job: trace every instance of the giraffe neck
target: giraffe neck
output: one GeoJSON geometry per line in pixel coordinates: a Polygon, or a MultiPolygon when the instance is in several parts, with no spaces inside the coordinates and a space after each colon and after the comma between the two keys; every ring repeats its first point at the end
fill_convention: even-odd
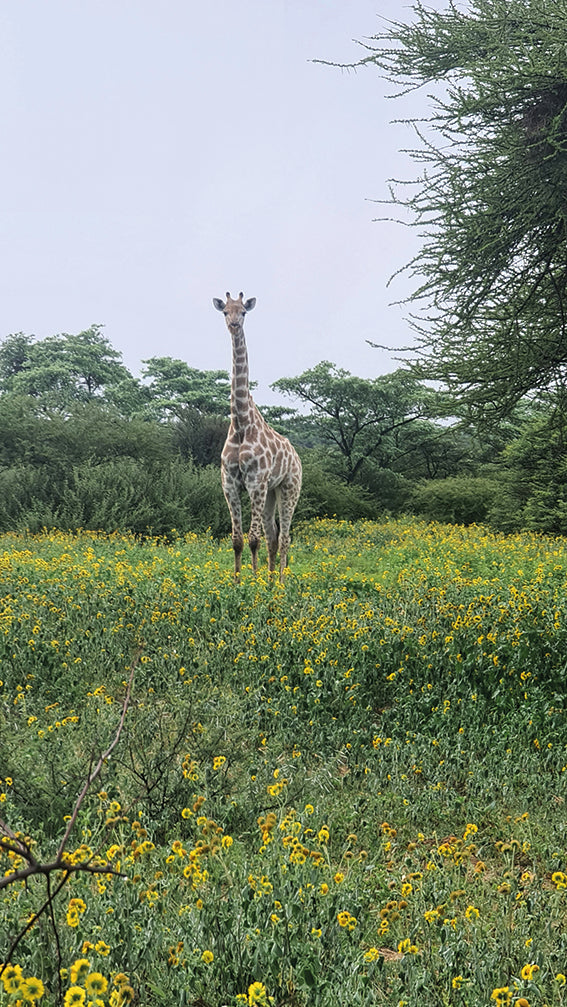
{"type": "Polygon", "coordinates": [[[237,430],[244,429],[252,420],[254,406],[249,389],[249,370],[247,349],[243,330],[241,328],[236,334],[232,334],[232,372],[231,395],[231,424],[237,430]]]}

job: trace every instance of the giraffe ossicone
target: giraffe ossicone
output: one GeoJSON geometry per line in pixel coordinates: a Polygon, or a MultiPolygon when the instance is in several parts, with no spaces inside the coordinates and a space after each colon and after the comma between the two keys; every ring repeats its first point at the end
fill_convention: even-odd
{"type": "Polygon", "coordinates": [[[284,574],[290,542],[290,526],[301,489],[302,469],[299,457],[289,440],[275,431],[263,418],[250,394],[248,357],[244,331],[244,317],[256,304],[255,297],[244,300],[242,291],[234,300],[227,291],[226,300],[213,298],[214,307],[224,314],[232,342],[231,414],[229,429],[221,459],[222,487],[231,515],[235,570],[235,579],[240,575],[244,537],[242,523],[241,497],[244,490],[249,494],[251,506],[251,521],[248,536],[254,573],[258,569],[258,553],[263,529],[267,544],[269,572],[274,573],[278,550],[280,555],[280,581],[284,574]],[[279,518],[279,531],[276,519],[276,510],[279,518]]]}

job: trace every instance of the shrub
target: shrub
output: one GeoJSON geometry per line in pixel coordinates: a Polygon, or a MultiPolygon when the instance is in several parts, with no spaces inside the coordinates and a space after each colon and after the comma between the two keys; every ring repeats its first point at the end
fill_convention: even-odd
{"type": "Polygon", "coordinates": [[[415,487],[410,498],[410,507],[413,512],[431,520],[468,525],[485,521],[497,489],[496,481],[488,477],[453,476],[448,478],[424,482],[415,487]]]}

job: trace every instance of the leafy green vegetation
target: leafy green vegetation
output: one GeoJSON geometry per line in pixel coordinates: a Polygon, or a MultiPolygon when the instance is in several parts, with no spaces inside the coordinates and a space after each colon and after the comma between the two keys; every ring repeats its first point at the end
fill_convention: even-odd
{"type": "Polygon", "coordinates": [[[413,318],[418,336],[417,375],[439,380],[473,415],[494,421],[509,415],[521,398],[547,391],[564,413],[567,353],[565,205],[562,195],[567,181],[567,34],[564,5],[551,0],[473,0],[463,8],[452,2],[435,9],[417,0],[404,22],[389,22],[367,45],[362,65],[375,65],[401,95],[422,87],[432,96],[429,117],[415,114],[415,148],[411,153],[420,170],[415,182],[392,185],[392,203],[405,222],[417,227],[424,244],[407,268],[414,281],[413,318]]]}
{"type": "MultiPolygon", "coordinates": [[[[145,362],[142,379],[134,378],[96,326],[76,336],[59,336],[36,342],[21,333],[7,338],[0,347],[0,531],[93,528],[106,531],[123,530],[143,535],[209,529],[218,538],[229,531],[229,514],[220,489],[219,464],[228,424],[229,388],[226,372],[197,371],[181,360],[154,357],[145,362]]],[[[292,439],[302,456],[304,477],[298,517],[334,516],[350,520],[411,512],[433,519],[469,524],[480,519],[509,532],[523,527],[554,533],[565,531],[565,467],[560,463],[565,435],[563,416],[550,402],[524,403],[507,422],[490,431],[441,419],[450,406],[443,395],[429,391],[403,370],[368,381],[325,362],[297,377],[282,379],[274,385],[311,409],[301,414],[292,408],[268,407],[264,411],[269,422],[292,439]]]]}
{"type": "Polygon", "coordinates": [[[0,645],[0,816],[4,825],[0,903],[2,919],[0,1002],[124,1004],[134,997],[144,1004],[330,1004],[480,1005],[563,1003],[566,979],[565,899],[567,892],[565,635],[567,554],[564,540],[394,520],[383,522],[312,521],[297,527],[290,574],[283,587],[245,572],[241,585],[232,584],[230,543],[195,534],[142,541],[123,534],[4,535],[0,552],[3,586],[0,645]],[[53,864],[67,827],[64,859],[48,875],[32,870],[26,880],[12,876],[30,863],[53,864]],[[76,804],[86,780],[100,762],[100,774],[76,804]]]}

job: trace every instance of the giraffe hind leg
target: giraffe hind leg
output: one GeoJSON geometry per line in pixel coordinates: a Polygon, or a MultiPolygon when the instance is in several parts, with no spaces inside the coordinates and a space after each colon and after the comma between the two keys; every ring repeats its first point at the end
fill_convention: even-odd
{"type": "Polygon", "coordinates": [[[274,490],[269,490],[266,497],[263,516],[263,524],[268,554],[268,561],[269,575],[273,574],[275,570],[278,547],[278,526],[275,518],[276,504],[276,494],[274,490]]]}
{"type": "Polygon", "coordinates": [[[278,505],[280,520],[279,547],[280,557],[280,582],[283,583],[285,570],[287,566],[287,557],[290,544],[290,531],[291,523],[297,502],[299,498],[300,488],[292,484],[288,486],[284,485],[280,486],[278,505]]]}

